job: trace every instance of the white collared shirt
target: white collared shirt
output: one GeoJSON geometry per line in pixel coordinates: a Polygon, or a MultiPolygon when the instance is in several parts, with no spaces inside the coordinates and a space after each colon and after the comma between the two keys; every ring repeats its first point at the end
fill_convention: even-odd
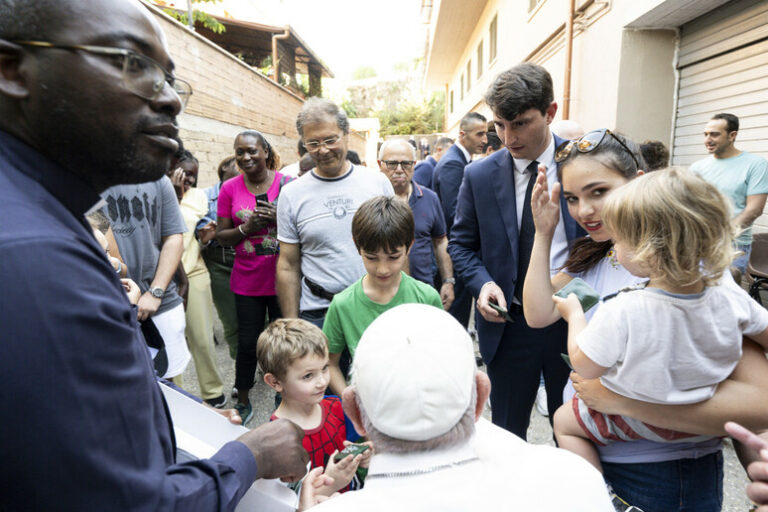
{"type": "Polygon", "coordinates": [[[455,144],[461,151],[466,159],[467,163],[471,162],[471,158],[472,156],[468,151],[461,143],[457,141],[455,144]]]}
{"type": "MultiPolygon", "coordinates": [[[[563,221],[563,213],[561,209],[560,220],[556,228],[551,247],[550,260],[550,275],[558,274],[560,268],[566,261],[568,254],[568,244],[563,221]]],[[[528,187],[529,175],[526,171],[532,160],[513,158],[517,213],[517,226],[520,230],[527,185],[528,187]]],[[[558,182],[557,173],[557,166],[554,159],[555,153],[555,138],[551,135],[549,144],[543,153],[536,158],[539,163],[547,166],[547,180],[550,192],[554,184],[558,182]]]]}

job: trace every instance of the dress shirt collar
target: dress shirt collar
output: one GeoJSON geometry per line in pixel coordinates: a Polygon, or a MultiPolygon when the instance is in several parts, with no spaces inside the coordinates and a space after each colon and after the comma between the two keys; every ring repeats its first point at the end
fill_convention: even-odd
{"type": "Polygon", "coordinates": [[[457,141],[455,144],[460,150],[463,154],[468,164],[471,160],[471,155],[468,151],[461,143],[457,141]]]}
{"type": "MultiPolygon", "coordinates": [[[[550,142],[544,152],[535,159],[537,161],[541,164],[544,164],[548,169],[554,163],[555,143],[554,137],[550,132],[550,142]]],[[[532,160],[521,159],[513,158],[515,170],[521,174],[525,173],[532,160]]]]}
{"type": "MultiPolygon", "coordinates": [[[[369,477],[391,473],[416,472],[422,472],[429,469],[472,460],[478,456],[473,446],[474,436],[460,447],[452,447],[447,449],[424,452],[413,452],[400,454],[388,453],[376,453],[371,460],[368,473],[369,477]]],[[[386,479],[383,477],[374,479],[378,481],[386,479]]],[[[366,487],[370,483],[366,481],[366,487]]],[[[370,482],[373,483],[373,477],[370,482]]]]}
{"type": "Polygon", "coordinates": [[[70,211],[77,216],[82,216],[101,200],[99,193],[95,190],[81,178],[67,171],[22,141],[7,132],[0,131],[0,160],[5,160],[13,167],[30,178],[38,182],[55,197],[70,211]]]}
{"type": "Polygon", "coordinates": [[[411,183],[411,187],[412,187],[410,196],[416,196],[414,197],[420,198],[423,196],[423,192],[422,188],[419,184],[412,180],[411,183]]]}

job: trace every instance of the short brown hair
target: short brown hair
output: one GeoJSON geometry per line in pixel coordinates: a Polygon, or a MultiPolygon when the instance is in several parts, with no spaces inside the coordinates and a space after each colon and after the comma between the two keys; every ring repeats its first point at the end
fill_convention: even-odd
{"type": "Polygon", "coordinates": [[[544,115],[554,99],[552,78],[546,69],[536,64],[525,62],[499,74],[489,88],[485,95],[485,100],[494,115],[510,121],[533,107],[544,115]]]}
{"type": "Polygon", "coordinates": [[[374,252],[381,250],[392,252],[402,246],[409,247],[414,239],[414,218],[409,205],[401,199],[394,197],[379,196],[368,200],[359,207],[354,215],[352,222],[352,236],[358,251],[374,252]]]}
{"type": "Polygon", "coordinates": [[[321,329],[306,320],[293,318],[289,319],[278,319],[271,323],[260,335],[257,342],[257,356],[258,364],[264,374],[270,373],[279,379],[285,376],[290,365],[295,361],[311,353],[321,357],[328,357],[328,344],[327,339],[321,329]]]}

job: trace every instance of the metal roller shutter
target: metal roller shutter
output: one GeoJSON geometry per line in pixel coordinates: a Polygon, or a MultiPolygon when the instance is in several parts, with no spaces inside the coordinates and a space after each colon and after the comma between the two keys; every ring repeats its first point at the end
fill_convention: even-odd
{"type": "Polygon", "coordinates": [[[714,113],[729,112],[740,117],[740,131],[737,140],[737,148],[768,157],[768,0],[740,0],[731,2],[682,27],[678,64],[680,75],[672,159],[673,165],[689,165],[707,155],[703,143],[704,126],[714,113]]]}

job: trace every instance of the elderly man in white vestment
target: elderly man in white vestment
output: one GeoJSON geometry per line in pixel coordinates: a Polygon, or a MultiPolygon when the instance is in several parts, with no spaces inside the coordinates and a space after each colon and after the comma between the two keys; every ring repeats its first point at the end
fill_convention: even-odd
{"type": "Polygon", "coordinates": [[[491,388],[488,377],[476,368],[472,341],[464,328],[446,312],[431,306],[407,303],[384,313],[371,324],[360,340],[353,364],[352,383],[343,393],[344,409],[358,431],[372,441],[375,448],[364,488],[329,500],[313,509],[319,511],[468,511],[491,510],[525,511],[542,509],[575,512],[612,512],[613,508],[600,474],[584,460],[573,454],[553,447],[531,445],[480,417],[491,388]]]}

